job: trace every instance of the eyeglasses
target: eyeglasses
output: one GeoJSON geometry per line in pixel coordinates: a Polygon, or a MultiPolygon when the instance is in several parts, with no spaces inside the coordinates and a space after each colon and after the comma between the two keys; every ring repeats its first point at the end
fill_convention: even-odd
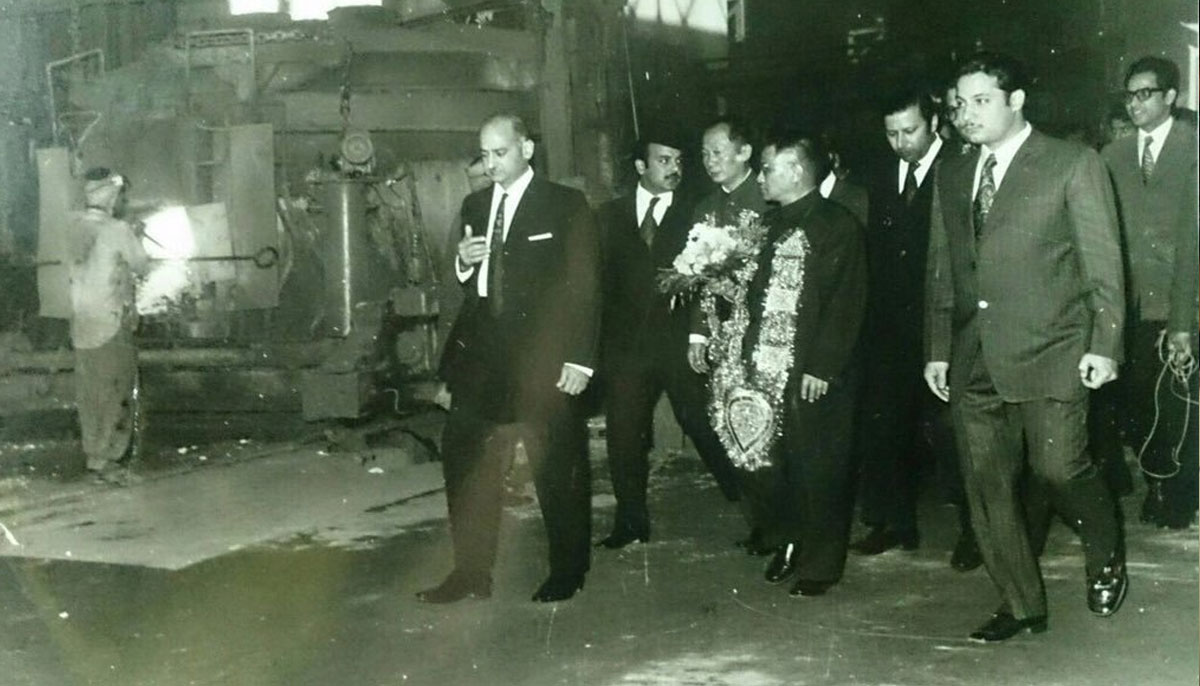
{"type": "Polygon", "coordinates": [[[1124,101],[1127,103],[1133,102],[1135,99],[1139,102],[1145,102],[1155,93],[1164,93],[1166,89],[1160,88],[1142,88],[1124,92],[1124,101]]]}

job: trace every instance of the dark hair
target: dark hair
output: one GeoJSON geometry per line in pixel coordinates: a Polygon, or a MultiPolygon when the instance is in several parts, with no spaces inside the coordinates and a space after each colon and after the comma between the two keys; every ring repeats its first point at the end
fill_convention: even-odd
{"type": "Polygon", "coordinates": [[[913,106],[917,106],[921,117],[930,125],[934,116],[939,114],[938,109],[930,93],[924,88],[911,85],[906,85],[887,94],[880,100],[880,109],[883,115],[887,116],[901,112],[913,106]]]}
{"type": "Polygon", "coordinates": [[[663,125],[642,130],[642,135],[635,143],[633,150],[633,159],[649,162],[649,145],[657,144],[683,151],[686,145],[684,135],[673,127],[663,125]]]}
{"type": "Polygon", "coordinates": [[[726,116],[713,121],[709,125],[705,127],[704,131],[706,132],[718,126],[725,126],[728,131],[728,138],[736,147],[740,147],[744,145],[755,146],[754,133],[746,123],[736,117],[730,116],[726,116]]]}
{"type": "Polygon", "coordinates": [[[1133,76],[1143,73],[1151,73],[1155,75],[1158,87],[1167,90],[1175,89],[1178,93],[1180,78],[1179,69],[1175,63],[1167,59],[1155,56],[1145,56],[1137,60],[1127,69],[1123,85],[1127,85],[1133,76]]]}
{"type": "Polygon", "coordinates": [[[1018,90],[1026,90],[1029,84],[1025,68],[1017,59],[1005,54],[985,51],[977,53],[960,64],[956,72],[956,79],[976,73],[982,73],[996,79],[998,88],[1008,93],[1018,90]]]}
{"type": "Polygon", "coordinates": [[[89,168],[85,173],[83,178],[87,181],[99,181],[108,179],[112,176],[112,172],[109,168],[100,166],[89,168]]]}
{"type": "Polygon", "coordinates": [[[794,150],[803,165],[811,167],[813,171],[813,182],[819,184],[829,173],[831,166],[831,161],[829,149],[820,137],[800,132],[779,132],[768,137],[764,147],[774,147],[777,154],[784,150],[794,150]]]}
{"type": "Polygon", "coordinates": [[[528,127],[522,117],[512,112],[501,112],[492,115],[485,120],[480,128],[502,122],[506,122],[510,124],[514,132],[519,138],[530,139],[528,127]]]}

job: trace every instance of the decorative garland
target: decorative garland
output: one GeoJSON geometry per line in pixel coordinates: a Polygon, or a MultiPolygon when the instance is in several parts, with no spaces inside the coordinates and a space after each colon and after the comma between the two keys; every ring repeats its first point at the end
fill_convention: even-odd
{"type": "MultiPolygon", "coordinates": [[[[746,293],[757,268],[757,261],[751,261],[738,276],[739,285],[729,319],[713,327],[713,354],[716,364],[710,379],[711,387],[710,413],[716,432],[735,466],[752,472],[771,465],[771,447],[782,431],[783,396],[793,364],[797,314],[804,285],[805,265],[810,246],[805,232],[798,227],[779,242],[771,263],[771,275],[763,298],[761,327],[751,355],[750,369],[743,362],[743,345],[750,319],[746,293]]],[[[700,305],[711,322],[716,323],[715,297],[706,296],[700,305]]]]}

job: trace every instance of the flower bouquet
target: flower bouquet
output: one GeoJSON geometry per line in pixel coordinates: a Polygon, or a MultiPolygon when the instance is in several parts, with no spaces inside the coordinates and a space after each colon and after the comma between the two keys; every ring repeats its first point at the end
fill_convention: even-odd
{"type": "Polygon", "coordinates": [[[742,210],[734,225],[717,225],[711,214],[703,221],[695,224],[689,232],[684,248],[674,260],[671,268],[661,269],[658,282],[661,291],[671,296],[672,306],[696,297],[719,297],[732,302],[753,275],[756,256],[767,231],[759,220],[758,214],[751,210],[742,210]]]}

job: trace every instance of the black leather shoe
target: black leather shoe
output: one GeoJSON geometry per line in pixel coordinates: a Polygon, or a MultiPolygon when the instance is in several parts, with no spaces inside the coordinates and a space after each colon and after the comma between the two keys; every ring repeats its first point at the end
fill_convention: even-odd
{"type": "Polygon", "coordinates": [[[556,602],[569,599],[584,586],[584,576],[558,577],[552,576],[545,580],[533,595],[532,600],[536,602],[556,602]]]}
{"type": "Polygon", "coordinates": [[[1034,634],[1045,632],[1048,627],[1046,616],[1038,616],[1021,619],[1017,619],[1008,610],[1000,610],[993,614],[987,622],[969,636],[970,641],[986,643],[1004,641],[1024,631],[1034,634]]]}
{"type": "Polygon", "coordinates": [[[973,570],[982,565],[983,561],[976,539],[972,531],[968,529],[961,532],[952,554],[950,565],[956,571],[965,572],[973,570]]]}
{"type": "Polygon", "coordinates": [[[789,577],[796,571],[798,559],[797,546],[790,543],[777,549],[765,570],[764,576],[767,582],[773,584],[781,583],[789,577]]]}
{"type": "Polygon", "coordinates": [[[1088,581],[1087,598],[1088,607],[1095,614],[1106,617],[1115,614],[1120,607],[1126,595],[1128,583],[1124,561],[1115,557],[1097,575],[1088,581]]]}
{"type": "Polygon", "coordinates": [[[918,540],[916,533],[902,533],[883,527],[873,527],[868,534],[858,541],[850,545],[850,549],[854,552],[861,555],[877,555],[897,547],[907,551],[917,550],[918,540]]]}
{"type": "Polygon", "coordinates": [[[485,599],[491,597],[491,579],[487,577],[477,578],[455,572],[452,572],[441,584],[435,587],[418,592],[416,596],[420,601],[433,604],[447,604],[470,598],[479,599],[485,599]]]}
{"type": "Polygon", "coordinates": [[[798,579],[790,590],[789,595],[793,597],[812,597],[824,595],[833,585],[833,582],[821,581],[815,581],[802,579],[798,579]]]}
{"type": "Polygon", "coordinates": [[[596,548],[604,548],[612,550],[620,549],[636,541],[643,543],[649,542],[650,538],[648,531],[636,532],[628,527],[616,527],[610,535],[595,544],[596,548]]]}
{"type": "Polygon", "coordinates": [[[744,549],[749,555],[758,556],[763,556],[770,555],[776,552],[776,548],[765,545],[762,540],[761,530],[756,528],[751,531],[747,538],[736,541],[735,544],[739,547],[744,549]]]}

